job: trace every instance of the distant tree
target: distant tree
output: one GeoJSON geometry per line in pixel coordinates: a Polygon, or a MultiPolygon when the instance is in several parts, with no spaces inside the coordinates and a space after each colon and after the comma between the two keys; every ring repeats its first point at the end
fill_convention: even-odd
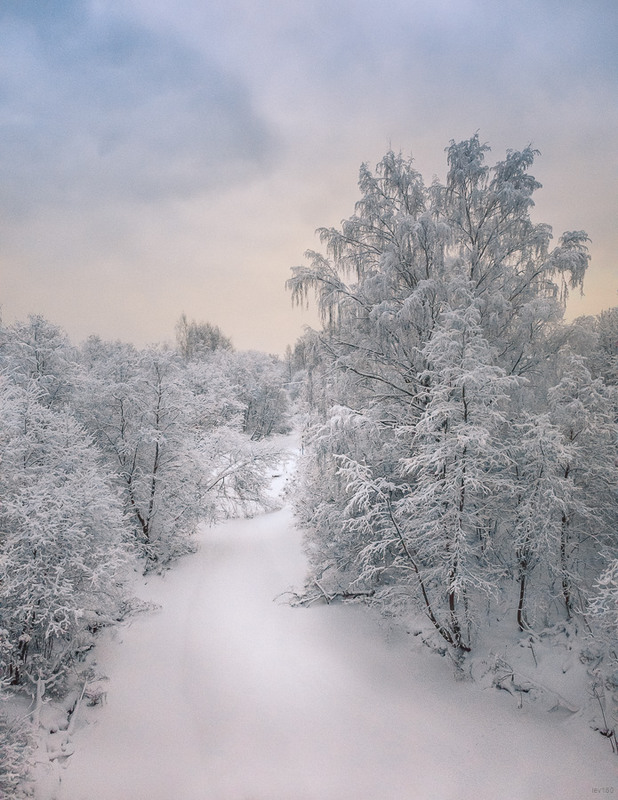
{"type": "Polygon", "coordinates": [[[176,338],[178,351],[185,360],[199,359],[211,352],[219,349],[231,351],[233,348],[231,339],[224,335],[220,328],[207,322],[199,323],[193,320],[189,322],[184,312],[176,325],[176,338]]]}
{"type": "Polygon", "coordinates": [[[195,424],[203,433],[223,426],[238,430],[242,429],[245,406],[239,395],[234,364],[237,355],[223,349],[212,353],[208,358],[187,362],[184,367],[183,374],[194,400],[194,407],[191,414],[195,424]]]}
{"type": "Polygon", "coordinates": [[[587,365],[594,377],[601,377],[609,386],[618,386],[618,307],[603,311],[597,316],[580,317],[574,321],[570,333],[570,342],[575,352],[586,360],[587,365]]]}
{"type": "Polygon", "coordinates": [[[295,343],[294,349],[290,348],[286,356],[286,369],[287,389],[296,409],[304,413],[319,406],[323,378],[319,351],[320,343],[313,331],[307,330],[295,343]]]}
{"type": "Polygon", "coordinates": [[[288,399],[284,386],[285,380],[284,365],[278,358],[256,351],[244,351],[234,355],[229,364],[231,377],[235,385],[236,396],[243,406],[242,430],[254,441],[258,441],[276,433],[287,432],[289,428],[288,417],[288,399]]]}
{"type": "MultiPolygon", "coordinates": [[[[211,520],[226,516],[254,513],[272,506],[268,494],[271,469],[279,458],[279,453],[269,445],[258,443],[257,438],[249,436],[246,428],[247,414],[247,395],[253,384],[245,370],[246,365],[254,363],[253,354],[237,353],[219,350],[208,358],[187,363],[184,376],[192,396],[191,424],[196,432],[203,472],[208,511],[205,516],[211,520]]],[[[281,425],[281,420],[275,420],[274,425],[281,425]]],[[[268,363],[271,357],[263,356],[268,363]]]]}
{"type": "Polygon", "coordinates": [[[599,358],[598,371],[608,384],[614,386],[618,386],[618,307],[614,307],[600,313],[597,318],[597,327],[599,358]]]}

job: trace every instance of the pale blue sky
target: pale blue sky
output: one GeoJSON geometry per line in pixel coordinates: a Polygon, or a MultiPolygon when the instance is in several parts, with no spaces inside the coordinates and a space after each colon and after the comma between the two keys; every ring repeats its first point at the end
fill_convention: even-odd
{"type": "Polygon", "coordinates": [[[436,0],[430,3],[413,0],[264,0],[174,0],[3,0],[0,9],[0,299],[5,321],[41,312],[79,340],[91,333],[143,343],[171,338],[179,313],[219,324],[237,345],[281,352],[313,318],[292,308],[283,286],[291,266],[302,263],[304,250],[318,246],[314,228],[336,224],[353,212],[359,164],[377,162],[389,147],[413,154],[424,177],[444,176],[445,145],[478,132],[496,159],[531,142],[542,154],[532,171],[545,186],[537,195],[537,218],[553,225],[556,236],[566,229],[585,228],[594,241],[585,299],[573,301],[568,313],[591,313],[618,303],[617,228],[618,128],[618,7],[615,2],[436,0]]]}

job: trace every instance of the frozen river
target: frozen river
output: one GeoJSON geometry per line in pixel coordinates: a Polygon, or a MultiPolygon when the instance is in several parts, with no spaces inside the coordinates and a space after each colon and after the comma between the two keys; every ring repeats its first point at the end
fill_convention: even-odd
{"type": "Polygon", "coordinates": [[[52,794],[59,800],[421,800],[535,800],[553,798],[580,800],[609,785],[618,794],[617,776],[598,734],[578,738],[568,723],[532,710],[518,710],[512,697],[453,679],[448,660],[410,645],[410,637],[385,630],[373,613],[356,604],[294,608],[275,598],[291,586],[301,586],[306,567],[289,508],[248,520],[230,522],[202,532],[200,552],[185,559],[165,576],[144,578],[138,592],[161,606],[161,611],[140,615],[101,643],[98,667],[109,677],[106,705],[83,711],[74,736],[75,752],[60,771],[61,784],[52,794]]]}

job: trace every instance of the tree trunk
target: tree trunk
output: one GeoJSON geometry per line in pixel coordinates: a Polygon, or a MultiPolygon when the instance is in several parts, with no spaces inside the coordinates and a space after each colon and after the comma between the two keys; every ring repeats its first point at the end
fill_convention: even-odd
{"type": "Polygon", "coordinates": [[[528,627],[524,614],[524,609],[526,586],[526,572],[524,567],[520,565],[519,590],[519,595],[517,611],[517,621],[520,631],[525,631],[528,627]]]}
{"type": "Polygon", "coordinates": [[[567,517],[563,513],[562,520],[560,550],[560,558],[562,593],[566,611],[567,617],[570,620],[572,616],[572,594],[568,571],[567,547],[568,539],[568,530],[569,522],[567,517]]]}

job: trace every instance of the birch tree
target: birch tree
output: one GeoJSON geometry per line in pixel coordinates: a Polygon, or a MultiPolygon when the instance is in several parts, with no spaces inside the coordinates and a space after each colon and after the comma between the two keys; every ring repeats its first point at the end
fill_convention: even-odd
{"type": "Polygon", "coordinates": [[[586,608],[588,588],[604,565],[601,556],[615,542],[615,532],[618,525],[618,462],[617,453],[618,437],[616,391],[599,378],[593,379],[584,359],[567,351],[563,354],[559,370],[560,379],[548,392],[548,402],[552,420],[560,432],[569,456],[557,461],[563,480],[572,484],[571,501],[565,508],[561,516],[560,551],[560,592],[567,616],[571,616],[576,607],[580,612],[586,608]]]}
{"type": "Polygon", "coordinates": [[[193,423],[193,396],[183,379],[182,368],[175,354],[154,349],[139,351],[129,345],[101,342],[93,338],[86,345],[83,358],[84,366],[76,399],[78,415],[89,428],[115,474],[124,499],[125,512],[133,530],[136,544],[151,568],[164,564],[192,549],[191,537],[204,511],[203,468],[197,446],[196,429],[193,423]]]}
{"type": "Polygon", "coordinates": [[[126,514],[132,528],[136,545],[146,560],[147,569],[158,569],[194,548],[194,534],[200,521],[211,522],[223,515],[255,510],[267,501],[268,469],[277,456],[268,448],[252,448],[241,430],[244,405],[237,392],[227,354],[211,353],[209,357],[185,362],[176,353],[156,348],[139,351],[129,345],[101,342],[95,338],[86,343],[82,355],[82,370],[75,401],[78,415],[88,427],[103,452],[121,490],[126,514]]]}
{"type": "MultiPolygon", "coordinates": [[[[523,598],[518,619],[523,625],[526,585],[532,564],[552,537],[549,530],[528,541],[523,520],[544,492],[532,448],[517,471],[519,453],[512,424],[540,411],[552,382],[546,366],[569,339],[560,322],[569,292],[581,288],[588,263],[587,236],[583,231],[565,232],[553,247],[551,226],[531,220],[533,195],[541,186],[530,173],[537,152],[530,147],[510,152],[492,167],[485,163],[489,148],[476,137],[447,147],[447,182],[426,185],[410,159],[389,152],[373,172],[364,164],[360,172],[360,196],[354,215],[335,228],[318,230],[326,253],[308,251],[308,265],[294,268],[289,284],[294,302],[303,303],[315,294],[323,328],[313,334],[310,401],[314,444],[304,459],[299,517],[308,530],[308,548],[330,553],[329,564],[366,563],[362,575],[392,581],[394,565],[401,565],[434,627],[457,651],[467,649],[475,622],[474,606],[481,596],[495,593],[510,574],[516,573],[523,598]],[[328,419],[364,419],[363,430],[371,430],[372,444],[359,455],[358,439],[336,436],[328,419]],[[320,497],[318,474],[325,464],[345,480],[329,480],[326,498],[320,497]],[[536,480],[536,486],[523,499],[520,483],[536,480]],[[332,550],[335,540],[343,551],[336,558],[332,550]]],[[[560,423],[553,418],[557,443],[561,440],[560,423]]]]}

